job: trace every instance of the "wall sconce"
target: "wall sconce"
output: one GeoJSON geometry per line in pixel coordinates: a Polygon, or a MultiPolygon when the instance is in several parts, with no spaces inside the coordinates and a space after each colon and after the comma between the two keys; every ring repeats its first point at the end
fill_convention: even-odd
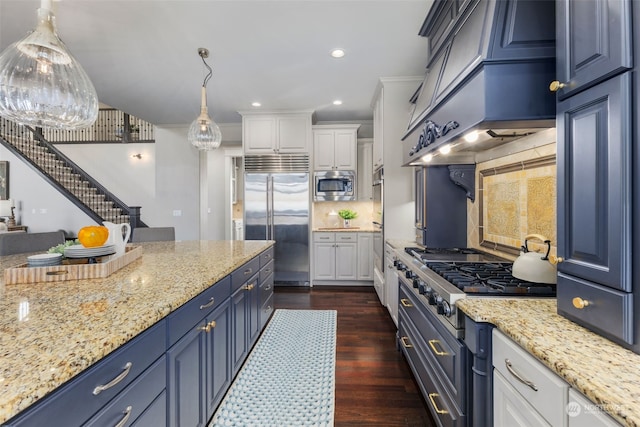
{"type": "Polygon", "coordinates": [[[133,155],[130,157],[140,159],[142,158],[142,154],[140,153],[138,153],[133,155]]]}
{"type": "Polygon", "coordinates": [[[57,35],[54,15],[52,11],[52,0],[41,0],[41,6],[37,11],[38,23],[35,30],[22,39],[12,44],[0,54],[0,115],[19,123],[36,127],[49,127],[58,129],[71,130],[88,126],[94,123],[98,115],[98,101],[95,89],[86,73],[57,35]]]}
{"type": "Polygon", "coordinates": [[[6,217],[8,218],[7,222],[7,226],[11,227],[16,225],[14,213],[15,206],[13,200],[9,199],[10,200],[0,200],[0,217],[6,217]]]}

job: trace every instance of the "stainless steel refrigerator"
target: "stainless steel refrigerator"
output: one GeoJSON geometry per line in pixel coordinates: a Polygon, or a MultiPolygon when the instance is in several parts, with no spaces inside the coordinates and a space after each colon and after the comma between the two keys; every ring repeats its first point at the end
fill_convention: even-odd
{"type": "Polygon", "coordinates": [[[244,204],[245,240],[275,240],[275,248],[274,281],[275,285],[299,286],[309,286],[310,275],[309,270],[309,214],[310,210],[309,187],[309,173],[292,171],[282,172],[264,172],[264,170],[278,170],[297,169],[293,167],[287,167],[280,162],[276,166],[272,161],[271,166],[251,164],[252,159],[245,159],[245,181],[244,204]]]}

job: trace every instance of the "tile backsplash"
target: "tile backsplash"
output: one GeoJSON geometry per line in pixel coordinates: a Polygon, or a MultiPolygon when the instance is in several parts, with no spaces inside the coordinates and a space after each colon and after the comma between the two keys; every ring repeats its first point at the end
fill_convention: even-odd
{"type": "Polygon", "coordinates": [[[313,215],[312,228],[343,227],[343,220],[336,213],[341,209],[350,209],[357,212],[358,216],[351,221],[351,226],[366,229],[372,229],[373,213],[373,202],[369,201],[356,201],[352,202],[317,202],[313,203],[313,215]],[[332,213],[337,215],[329,215],[332,213]]]}
{"type": "MultiPolygon", "coordinates": [[[[526,235],[533,234],[543,235],[552,242],[551,253],[555,255],[557,242],[556,227],[556,144],[552,143],[477,164],[476,169],[476,202],[467,201],[467,215],[468,245],[512,259],[516,257],[526,235]]],[[[534,250],[542,251],[547,247],[535,239],[528,246],[534,250]]]]}

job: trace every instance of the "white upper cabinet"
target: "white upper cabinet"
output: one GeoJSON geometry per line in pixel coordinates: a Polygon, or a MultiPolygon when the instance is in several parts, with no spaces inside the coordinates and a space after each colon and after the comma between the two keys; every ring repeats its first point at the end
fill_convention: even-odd
{"type": "Polygon", "coordinates": [[[242,113],[243,119],[243,143],[244,153],[253,155],[263,154],[309,153],[311,140],[311,112],[283,113],[242,113]]]}
{"type": "Polygon", "coordinates": [[[314,153],[314,170],[357,170],[357,130],[360,125],[315,125],[313,129],[314,153]]]}
{"type": "Polygon", "coordinates": [[[384,128],[383,121],[384,117],[383,112],[383,88],[380,88],[379,94],[373,106],[374,108],[374,131],[372,165],[374,171],[383,166],[383,140],[384,128]]]}

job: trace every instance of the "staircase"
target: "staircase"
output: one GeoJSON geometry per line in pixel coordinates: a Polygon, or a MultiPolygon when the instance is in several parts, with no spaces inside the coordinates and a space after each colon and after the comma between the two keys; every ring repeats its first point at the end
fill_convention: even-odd
{"type": "Polygon", "coordinates": [[[127,206],[73,162],[53,145],[44,139],[40,131],[0,118],[0,143],[22,160],[95,221],[100,224],[104,221],[116,223],[130,223],[132,229],[139,227],[148,227],[140,219],[140,207],[127,206]]]}

